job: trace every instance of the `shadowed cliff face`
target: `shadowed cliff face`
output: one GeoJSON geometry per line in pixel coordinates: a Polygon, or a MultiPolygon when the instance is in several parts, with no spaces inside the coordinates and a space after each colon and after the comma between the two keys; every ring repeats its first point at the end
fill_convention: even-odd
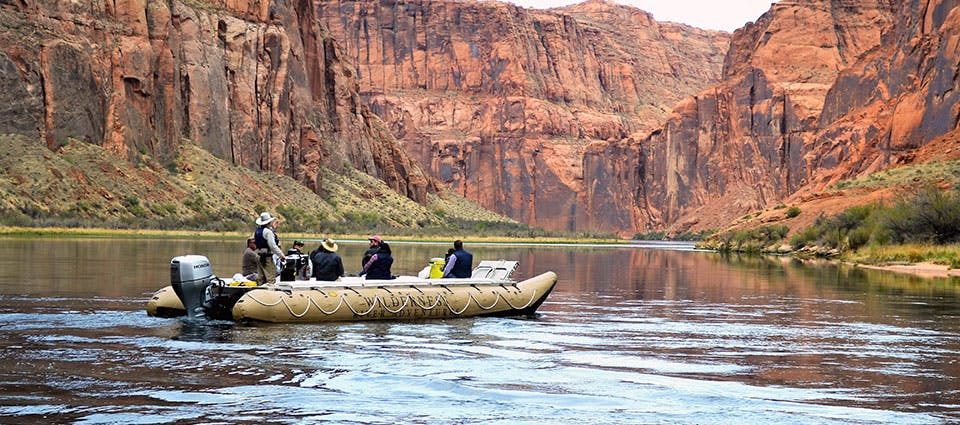
{"type": "Polygon", "coordinates": [[[808,199],[835,182],[915,160],[915,151],[955,133],[960,115],[960,0],[830,0],[782,1],[732,36],[653,21],[649,14],[596,0],[562,9],[535,11],[493,2],[280,0],[143,0],[72,2],[49,0],[0,0],[0,132],[26,135],[57,151],[69,137],[104,146],[120,158],[136,163],[145,154],[170,164],[182,143],[193,143],[235,164],[292,176],[318,193],[323,191],[320,170],[355,168],[382,179],[401,194],[422,202],[434,187],[417,162],[453,190],[514,218],[551,229],[632,232],[659,229],[678,231],[721,227],[757,209],[808,199]]]}
{"type": "Polygon", "coordinates": [[[0,112],[0,132],[23,134],[43,141],[55,150],[69,137],[104,146],[121,158],[134,161],[143,153],[168,163],[185,139],[232,163],[291,176],[315,191],[321,192],[320,167],[339,169],[349,165],[384,180],[391,188],[415,200],[424,202],[430,181],[360,101],[353,71],[341,61],[336,43],[316,21],[311,1],[227,0],[142,0],[71,2],[47,0],[0,1],[0,112]]]}
{"type": "Polygon", "coordinates": [[[617,175],[637,180],[637,149],[622,141],[635,133],[647,133],[658,125],[677,101],[717,81],[729,35],[654,21],[648,13],[599,1],[548,11],[527,10],[496,2],[452,2],[332,1],[317,1],[318,17],[344,47],[351,62],[355,64],[363,97],[410,153],[447,186],[486,207],[531,224],[551,229],[623,231],[634,228],[637,214],[633,187],[616,179],[617,175]]]}
{"type": "Polygon", "coordinates": [[[911,0],[893,3],[896,18],[894,26],[888,28],[879,47],[865,55],[862,60],[841,72],[826,98],[824,110],[819,123],[822,128],[815,136],[811,147],[805,156],[811,171],[810,184],[797,194],[803,196],[821,189],[841,179],[865,174],[912,161],[913,151],[956,129],[960,120],[960,10],[960,2],[947,0],[911,0]]]}

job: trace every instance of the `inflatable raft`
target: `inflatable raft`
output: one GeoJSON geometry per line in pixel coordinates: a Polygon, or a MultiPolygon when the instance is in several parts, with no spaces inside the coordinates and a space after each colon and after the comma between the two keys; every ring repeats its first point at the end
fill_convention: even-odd
{"type": "Polygon", "coordinates": [[[319,281],[291,281],[261,286],[241,280],[220,279],[210,273],[210,262],[203,256],[189,255],[174,258],[171,262],[171,285],[158,290],[147,303],[148,315],[163,317],[188,316],[192,318],[202,318],[283,323],[371,320],[410,320],[482,316],[521,316],[534,314],[555,286],[558,276],[551,271],[519,282],[508,279],[518,263],[514,261],[484,261],[474,270],[471,278],[457,279],[431,279],[424,277],[402,276],[389,280],[367,280],[361,277],[345,277],[333,282],[319,281]]]}

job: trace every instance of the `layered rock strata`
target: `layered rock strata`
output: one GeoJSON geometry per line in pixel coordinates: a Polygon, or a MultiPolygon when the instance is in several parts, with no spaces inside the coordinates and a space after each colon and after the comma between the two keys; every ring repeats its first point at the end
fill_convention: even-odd
{"type": "Polygon", "coordinates": [[[192,142],[221,158],[246,167],[292,176],[314,191],[321,192],[320,169],[354,167],[384,180],[391,188],[415,200],[424,201],[431,182],[376,118],[360,100],[354,70],[341,60],[337,44],[317,21],[310,0],[142,0],[67,2],[51,0],[0,0],[0,132],[22,134],[43,141],[54,151],[69,137],[101,145],[125,160],[136,161],[144,154],[170,164],[179,145],[192,142]]]}
{"type": "Polygon", "coordinates": [[[567,8],[545,11],[529,10],[498,2],[326,0],[317,2],[318,17],[344,47],[351,62],[355,65],[364,99],[387,124],[409,152],[448,187],[486,207],[534,225],[552,229],[621,231],[632,228],[635,207],[632,200],[633,187],[617,186],[612,175],[633,173],[628,163],[637,153],[619,148],[632,133],[650,133],[677,101],[718,81],[728,35],[675,24],[656,22],[651,15],[636,9],[596,0],[567,8]]]}
{"type": "MultiPolygon", "coordinates": [[[[857,167],[861,165],[837,160],[820,160],[827,135],[820,130],[830,122],[837,121],[839,98],[854,100],[860,92],[874,90],[835,83],[849,80],[846,70],[862,67],[866,56],[875,55],[891,34],[890,30],[903,24],[899,20],[906,7],[891,1],[779,1],[757,21],[735,32],[724,65],[721,83],[681,102],[663,125],[640,143],[639,183],[635,195],[639,214],[633,222],[638,229],[672,229],[676,231],[722,227],[741,215],[782,202],[799,190],[809,188],[812,182],[840,168],[857,167]]],[[[872,142],[863,139],[839,143],[846,149],[855,144],[872,142]]]]}
{"type": "Polygon", "coordinates": [[[945,143],[951,140],[939,137],[957,130],[960,123],[960,0],[909,0],[891,3],[895,12],[893,25],[887,27],[880,46],[868,52],[857,62],[841,72],[828,94],[819,123],[821,130],[817,132],[805,157],[811,181],[797,195],[802,196],[826,187],[841,179],[862,175],[910,161],[916,148],[930,148],[929,143],[945,143]]]}
{"type": "Polygon", "coordinates": [[[865,2],[843,1],[777,2],[759,21],[734,33],[721,84],[686,100],[663,126],[640,144],[642,162],[639,169],[642,181],[637,194],[640,228],[703,229],[721,227],[745,214],[784,203],[799,203],[811,199],[841,180],[859,177],[916,160],[915,150],[939,150],[929,144],[948,143],[960,122],[960,41],[960,2],[948,0],[916,0],[900,2],[878,0],[865,2]]]}

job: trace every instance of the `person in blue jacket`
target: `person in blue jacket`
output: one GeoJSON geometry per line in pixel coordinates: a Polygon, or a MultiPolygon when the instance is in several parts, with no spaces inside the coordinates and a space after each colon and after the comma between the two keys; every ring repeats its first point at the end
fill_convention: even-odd
{"type": "Polygon", "coordinates": [[[461,240],[456,240],[454,243],[454,253],[448,257],[444,270],[443,278],[469,278],[472,274],[472,254],[463,249],[463,244],[461,240]]]}
{"type": "Polygon", "coordinates": [[[284,254],[280,247],[279,240],[276,230],[279,224],[279,218],[270,215],[268,212],[262,212],[260,216],[256,221],[257,227],[253,236],[256,247],[256,251],[259,257],[258,266],[258,276],[257,283],[260,285],[276,283],[277,267],[275,263],[274,257],[284,259],[284,254]]]}

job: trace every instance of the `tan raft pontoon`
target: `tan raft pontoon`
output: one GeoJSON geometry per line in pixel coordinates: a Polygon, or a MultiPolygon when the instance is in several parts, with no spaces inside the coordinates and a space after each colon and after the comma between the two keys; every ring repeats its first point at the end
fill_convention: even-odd
{"type": "MultiPolygon", "coordinates": [[[[293,281],[258,287],[246,282],[213,279],[200,290],[193,290],[202,299],[195,303],[186,284],[174,281],[172,285],[161,289],[148,301],[147,312],[152,316],[171,317],[180,315],[203,316],[208,318],[283,323],[372,320],[408,320],[484,316],[518,316],[534,314],[555,286],[558,276],[551,271],[517,283],[508,279],[518,264],[514,261],[482,261],[469,279],[429,279],[421,277],[401,276],[391,280],[366,280],[361,277],[346,277],[334,282],[312,281],[293,281]],[[185,294],[192,308],[186,309],[176,286],[185,294]]],[[[187,262],[184,267],[196,266],[196,261],[189,261],[193,256],[175,258],[171,265],[187,262]]]]}

